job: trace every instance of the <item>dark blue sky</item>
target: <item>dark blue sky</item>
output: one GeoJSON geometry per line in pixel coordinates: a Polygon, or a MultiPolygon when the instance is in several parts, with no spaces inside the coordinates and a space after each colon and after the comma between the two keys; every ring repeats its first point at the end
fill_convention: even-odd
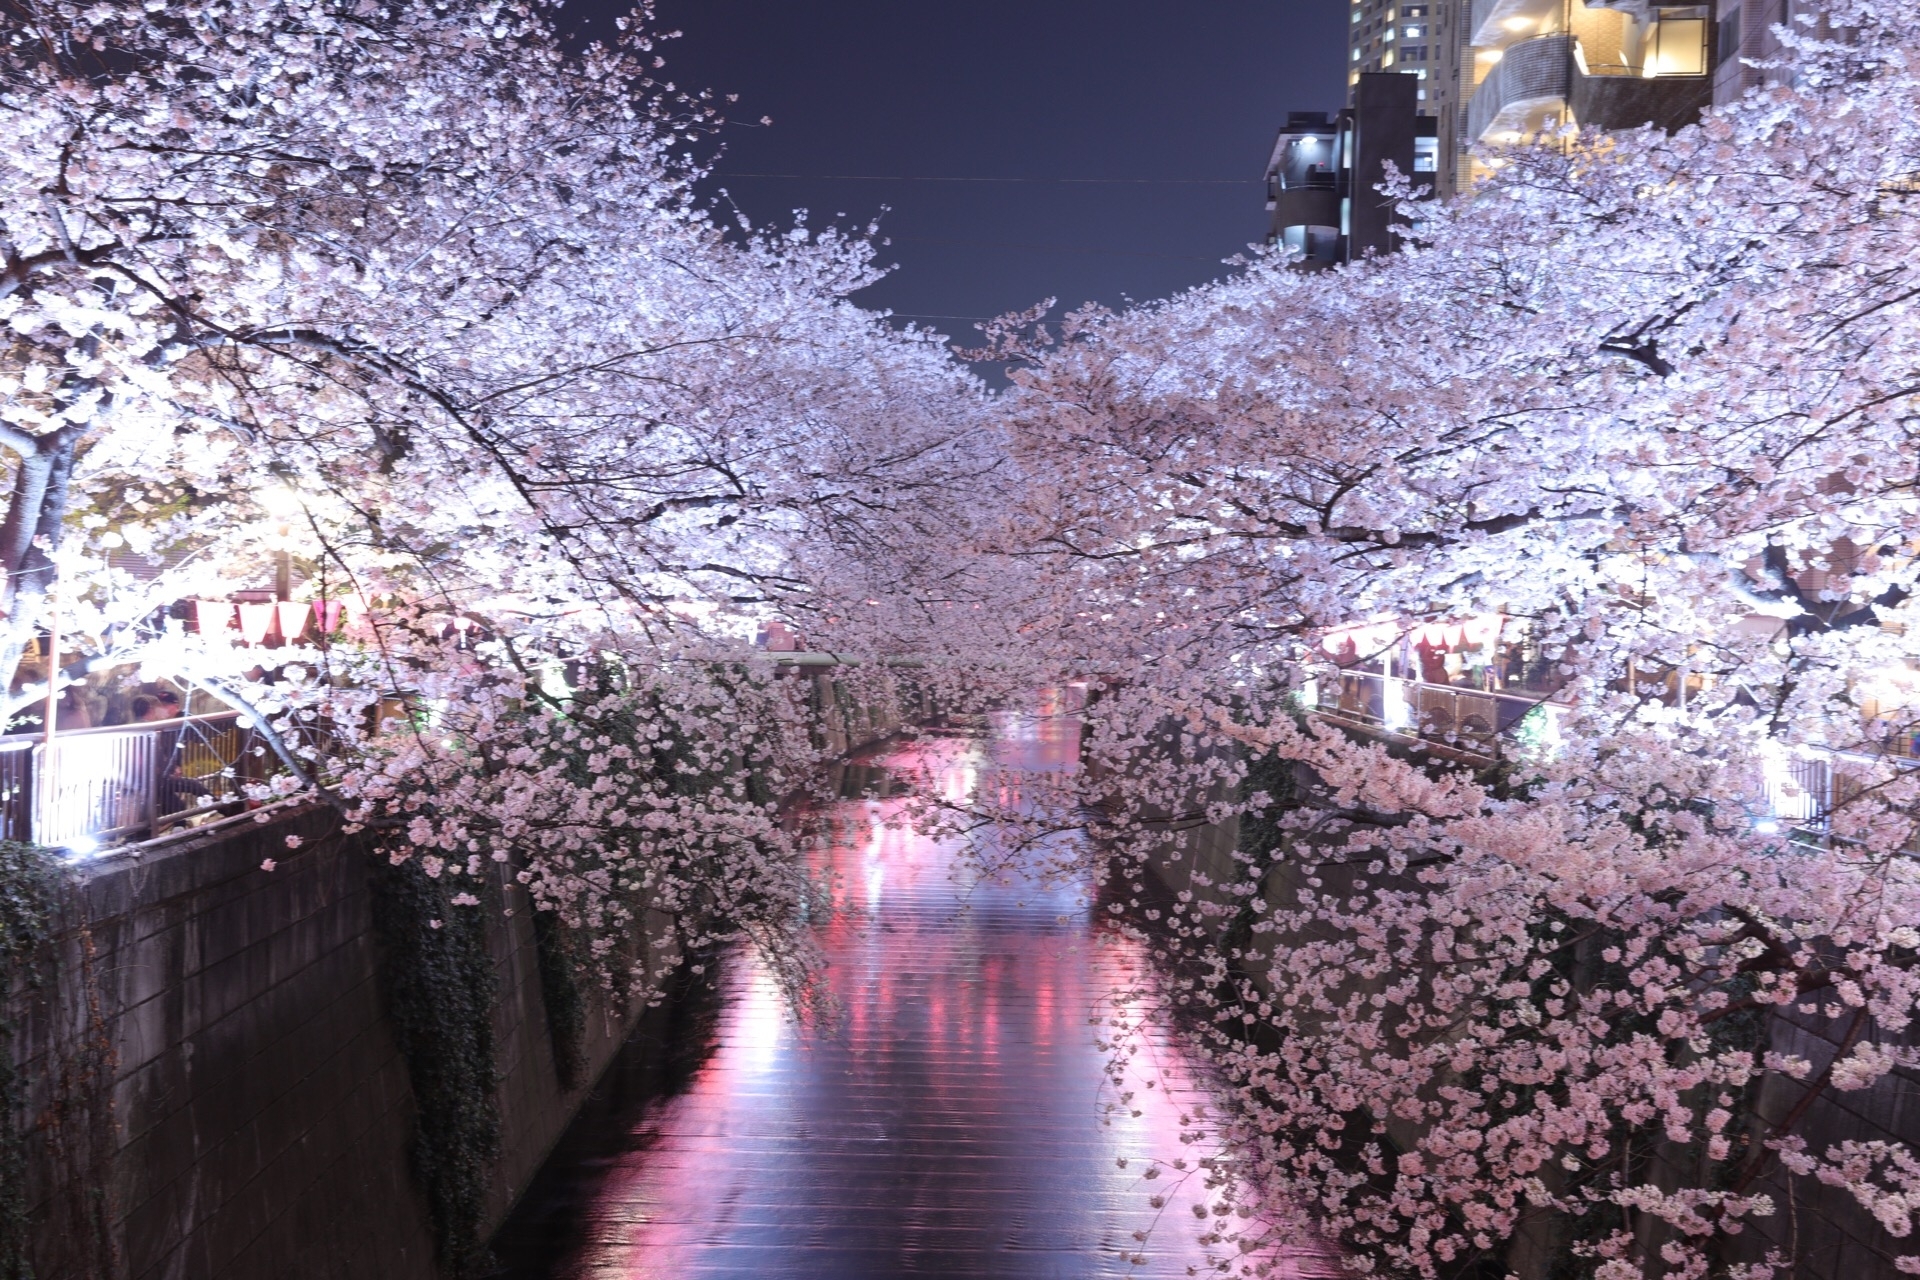
{"type": "MultiPolygon", "coordinates": [[[[886,260],[899,268],[858,301],[919,316],[984,317],[1057,295],[1063,305],[1161,297],[1226,272],[1220,261],[1260,238],[1266,226],[1260,178],[1273,133],[1288,109],[1337,109],[1343,98],[1345,0],[659,0],[660,28],[685,32],[664,47],[664,76],[679,86],[741,95],[726,111],[738,123],[771,116],[772,127],[728,127],[718,181],[754,221],[787,221],[794,208],[808,208],[815,224],[842,214],[862,222],[885,207],[886,260]],[[1022,182],[852,181],[835,175],[940,178],[1021,178],[1022,182]],[[1063,178],[1153,180],[1063,184],[1063,178]]],[[[610,0],[573,0],[576,16],[611,11],[610,0]]],[[[965,319],[936,321],[959,340],[977,337],[965,319]]]]}

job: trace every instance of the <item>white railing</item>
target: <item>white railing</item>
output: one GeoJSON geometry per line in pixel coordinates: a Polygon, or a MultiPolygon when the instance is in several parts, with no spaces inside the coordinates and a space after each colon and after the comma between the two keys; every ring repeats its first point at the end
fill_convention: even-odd
{"type": "Polygon", "coordinates": [[[50,743],[40,738],[0,740],[0,824],[6,836],[50,847],[74,848],[155,835],[200,816],[243,803],[242,785],[265,778],[269,765],[252,731],[234,711],[139,724],[57,732],[50,743]]]}
{"type": "Polygon", "coordinates": [[[1548,701],[1546,695],[1442,685],[1368,672],[1342,671],[1336,679],[1316,683],[1314,702],[1321,713],[1490,757],[1499,755],[1501,742],[1523,732],[1544,746],[1557,740],[1563,705],[1548,701]]]}
{"type": "MultiPolygon", "coordinates": [[[[1342,671],[1336,678],[1312,682],[1308,700],[1322,716],[1417,739],[1490,761],[1520,750],[1552,752],[1560,741],[1568,706],[1545,695],[1448,686],[1368,672],[1342,671]]],[[[1839,799],[1835,789],[1835,762],[1851,760],[1867,765],[1880,758],[1843,751],[1771,751],[1763,760],[1762,780],[1767,811],[1757,817],[1758,822],[1825,838],[1831,813],[1839,799]]],[[[1920,759],[1905,751],[1886,756],[1904,767],[1920,767],[1920,759]]]]}

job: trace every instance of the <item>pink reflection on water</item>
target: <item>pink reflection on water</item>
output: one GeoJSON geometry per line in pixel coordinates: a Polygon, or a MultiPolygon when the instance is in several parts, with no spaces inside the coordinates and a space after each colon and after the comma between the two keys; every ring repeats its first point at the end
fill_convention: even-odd
{"type": "MultiPolygon", "coordinates": [[[[1095,1024],[1140,965],[1134,946],[1090,920],[1090,884],[1049,885],[1019,874],[980,879],[956,850],[897,823],[899,802],[849,801],[836,807],[833,839],[817,852],[836,908],[820,931],[839,1016],[823,1028],[796,1028],[766,972],[745,957],[733,968],[715,1050],[684,1092],[649,1109],[595,1185],[582,1246],[553,1273],[576,1278],[819,1277],[1163,1277],[1211,1271],[1189,1203],[1201,1197],[1198,1179],[1141,1180],[1154,1161],[1188,1155],[1179,1113],[1192,1110],[1191,1082],[1164,1038],[1151,1039],[1147,1057],[1161,1078],[1117,1110],[1095,1024]],[[1154,1192],[1172,1193],[1164,1214],[1148,1202],[1154,1192]]],[[[989,743],[938,741],[901,747],[886,763],[927,772],[949,796],[965,794],[992,765],[1042,771],[1070,768],[1077,753],[1076,724],[1058,705],[1052,714],[999,717],[989,743]]],[[[1316,1277],[1340,1274],[1336,1254],[1306,1234],[1281,1275],[1316,1277]]]]}

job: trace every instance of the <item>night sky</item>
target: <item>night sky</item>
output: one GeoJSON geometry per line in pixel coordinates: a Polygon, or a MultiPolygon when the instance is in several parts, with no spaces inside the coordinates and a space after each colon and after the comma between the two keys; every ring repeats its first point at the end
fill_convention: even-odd
{"type": "MultiPolygon", "coordinates": [[[[1266,217],[1260,179],[1273,134],[1288,110],[1333,110],[1343,103],[1344,0],[659,0],[660,29],[685,33],[664,46],[664,76],[678,87],[736,94],[715,181],[754,222],[787,222],[795,208],[807,208],[815,225],[842,215],[859,224],[881,213],[891,277],[856,297],[861,304],[923,318],[962,341],[977,340],[970,321],[1057,297],[1065,307],[1090,299],[1113,305],[1167,295],[1229,271],[1220,261],[1263,236],[1266,217]],[[1019,178],[1020,182],[848,180],[852,178],[1019,178]]],[[[576,22],[625,8],[614,0],[572,0],[576,22]]]]}

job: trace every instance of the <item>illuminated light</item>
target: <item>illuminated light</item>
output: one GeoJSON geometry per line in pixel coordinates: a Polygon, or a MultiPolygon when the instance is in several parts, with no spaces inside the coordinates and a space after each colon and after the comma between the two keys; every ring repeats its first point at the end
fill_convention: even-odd
{"type": "Polygon", "coordinates": [[[1503,51],[1498,49],[1482,50],[1478,56],[1481,61],[1490,65],[1499,62],[1503,57],[1503,51]]]}
{"type": "Polygon", "coordinates": [[[92,836],[82,836],[68,843],[65,847],[68,862],[77,862],[86,860],[96,855],[100,850],[100,842],[92,836]]]}
{"type": "Polygon", "coordinates": [[[296,640],[305,631],[312,608],[311,602],[297,601],[282,601],[275,604],[276,621],[283,639],[290,643],[296,640]]]}
{"type": "Polygon", "coordinates": [[[304,507],[302,496],[291,486],[285,483],[275,483],[262,486],[254,496],[260,507],[277,520],[288,520],[302,512],[304,507]]]}
{"type": "Polygon", "coordinates": [[[272,627],[276,611],[274,602],[255,603],[246,601],[238,606],[241,634],[246,644],[255,645],[261,644],[272,627]]]}
{"type": "Polygon", "coordinates": [[[1501,24],[1502,28],[1510,32],[1520,32],[1528,30],[1536,24],[1534,19],[1522,16],[1504,19],[1501,24]]]}
{"type": "Polygon", "coordinates": [[[201,599],[193,602],[197,630],[202,636],[218,634],[233,625],[236,615],[236,607],[232,601],[210,600],[201,599]]]}
{"type": "Polygon", "coordinates": [[[1754,829],[1758,834],[1767,835],[1776,835],[1782,830],[1779,822],[1769,819],[1756,823],[1754,829]]]}
{"type": "Polygon", "coordinates": [[[785,1029],[785,1000],[770,975],[757,965],[747,984],[732,1026],[731,1056],[741,1071],[754,1075],[763,1075],[778,1065],[785,1029]]]}
{"type": "Polygon", "coordinates": [[[1405,682],[1395,679],[1388,679],[1383,684],[1382,717],[1386,727],[1390,730],[1406,730],[1413,726],[1412,709],[1407,700],[1405,682]]]}

